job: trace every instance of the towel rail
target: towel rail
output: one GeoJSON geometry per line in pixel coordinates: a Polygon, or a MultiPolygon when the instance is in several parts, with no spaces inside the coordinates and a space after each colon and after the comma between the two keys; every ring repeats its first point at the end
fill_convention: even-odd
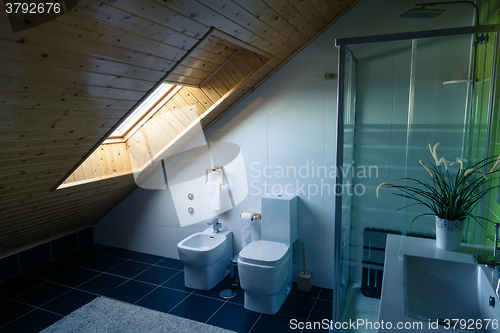
{"type": "Polygon", "coordinates": [[[214,166],[214,168],[207,168],[206,170],[205,179],[205,183],[209,182],[208,181],[208,172],[210,171],[217,172],[221,172],[221,176],[222,180],[221,185],[225,186],[224,177],[224,173],[222,167],[223,166],[214,166]]]}

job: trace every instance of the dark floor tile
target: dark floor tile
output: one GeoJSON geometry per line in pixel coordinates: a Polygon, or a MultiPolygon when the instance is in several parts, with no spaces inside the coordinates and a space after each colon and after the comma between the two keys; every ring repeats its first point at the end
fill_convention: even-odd
{"type": "Polygon", "coordinates": [[[116,299],[130,303],[134,303],[152,291],[156,286],[149,284],[141,282],[131,280],[127,282],[112,290],[106,294],[107,297],[111,297],[116,299]]]}
{"type": "Polygon", "coordinates": [[[318,297],[319,298],[328,301],[333,301],[333,290],[331,289],[323,288],[320,293],[318,297]]]}
{"type": "Polygon", "coordinates": [[[53,280],[53,282],[65,285],[72,287],[77,287],[102,273],[94,271],[87,269],[78,267],[73,270],[65,274],[64,274],[53,280]]]}
{"type": "Polygon", "coordinates": [[[84,248],[85,251],[88,251],[101,254],[108,254],[118,249],[118,248],[106,245],[94,243],[84,248]]]}
{"type": "Polygon", "coordinates": [[[104,272],[109,270],[125,262],[125,259],[109,256],[105,255],[93,261],[87,263],[81,266],[88,268],[104,272]]]}
{"type": "Polygon", "coordinates": [[[156,264],[161,261],[165,259],[165,257],[150,254],[142,253],[138,255],[133,259],[133,260],[151,264],[156,264]]]}
{"type": "Polygon", "coordinates": [[[47,263],[25,272],[26,275],[34,276],[35,277],[46,280],[51,280],[70,271],[74,269],[75,267],[67,264],[55,261],[51,261],[47,263]]]}
{"type": "Polygon", "coordinates": [[[35,309],[35,310],[25,315],[3,327],[0,330],[3,333],[37,333],[47,327],[53,324],[64,317],[43,310],[35,309]]]}
{"type": "Polygon", "coordinates": [[[145,282],[152,283],[157,285],[161,285],[173,276],[179,272],[179,271],[163,267],[153,266],[133,278],[137,280],[145,282]]]}
{"type": "Polygon", "coordinates": [[[156,264],[164,267],[171,268],[182,270],[184,269],[184,265],[181,260],[169,258],[166,258],[156,264]]]}
{"type": "Polygon", "coordinates": [[[131,278],[143,272],[150,267],[152,265],[137,262],[133,261],[127,261],[115,267],[108,271],[109,274],[113,274],[126,277],[131,278]]]}
{"type": "Polygon", "coordinates": [[[320,293],[322,289],[321,287],[313,286],[312,286],[310,292],[300,291],[297,288],[297,283],[293,282],[292,284],[292,288],[291,293],[310,297],[317,298],[320,293]]]}
{"type": "Polygon", "coordinates": [[[142,253],[134,251],[133,251],[125,249],[121,249],[119,248],[114,251],[110,252],[109,255],[122,258],[125,259],[131,259],[135,257],[140,254],[142,253]]]}
{"type": "Polygon", "coordinates": [[[328,320],[332,319],[333,309],[333,302],[319,299],[316,302],[308,319],[312,321],[320,321],[324,319],[328,319],[328,320]]]}
{"type": "Polygon", "coordinates": [[[18,296],[18,295],[34,288],[44,283],[44,281],[33,277],[22,274],[19,274],[7,280],[0,282],[0,295],[12,298],[18,296]]]}
{"type": "Polygon", "coordinates": [[[107,293],[121,284],[128,280],[127,279],[120,277],[103,273],[95,278],[83,284],[78,287],[79,289],[87,291],[101,295],[103,295],[107,293]]]}
{"type": "Polygon", "coordinates": [[[168,312],[186,297],[188,293],[161,287],[157,288],[143,298],[136,302],[135,304],[155,310],[164,312],[168,312]]]}
{"type": "Polygon", "coordinates": [[[248,332],[252,327],[258,318],[259,318],[260,314],[252,311],[247,310],[241,305],[233,304],[229,303],[225,303],[213,316],[207,323],[215,326],[234,331],[239,332],[248,332]]]}
{"type": "Polygon", "coordinates": [[[32,306],[22,303],[15,301],[10,300],[6,302],[1,304],[0,305],[0,327],[12,321],[34,309],[32,306]]]}
{"type": "Polygon", "coordinates": [[[96,295],[82,291],[78,290],[72,290],[64,294],[49,302],[42,306],[42,308],[56,313],[62,315],[67,315],[88,303],[97,297],[96,295]]]}
{"type": "Polygon", "coordinates": [[[263,314],[258,320],[250,332],[253,333],[273,333],[280,332],[278,333],[289,332],[300,332],[301,330],[296,328],[292,330],[292,325],[294,322],[298,323],[299,321],[303,322],[302,320],[278,314],[272,315],[265,315],[263,314]]]}
{"type": "Polygon", "coordinates": [[[289,316],[303,319],[307,319],[316,300],[313,298],[296,294],[289,294],[287,298],[279,311],[280,314],[287,315],[289,316]]]}
{"type": "Polygon", "coordinates": [[[56,261],[74,265],[79,266],[95,260],[103,256],[102,255],[97,253],[96,253],[80,250],[74,252],[56,259],[56,261]]]}
{"type": "Polygon", "coordinates": [[[223,300],[219,300],[202,296],[191,294],[168,313],[174,315],[193,320],[201,322],[205,322],[224,304],[223,300]]]}
{"type": "Polygon", "coordinates": [[[236,295],[228,300],[228,302],[237,304],[242,305],[244,305],[244,290],[240,288],[236,289],[236,295]]]}
{"type": "Polygon", "coordinates": [[[231,288],[229,279],[223,279],[220,283],[210,290],[206,291],[207,290],[195,290],[195,294],[211,297],[218,299],[222,299],[219,295],[222,290],[229,289],[231,288]]]}
{"type": "Polygon", "coordinates": [[[45,303],[50,301],[55,298],[69,291],[71,289],[64,286],[49,282],[48,282],[16,297],[16,300],[35,306],[40,306],[45,303]]]}
{"type": "Polygon", "coordinates": [[[163,286],[170,288],[176,289],[182,291],[191,292],[195,289],[185,287],[184,282],[184,272],[180,271],[175,275],[164,283],[163,282],[163,286]]]}

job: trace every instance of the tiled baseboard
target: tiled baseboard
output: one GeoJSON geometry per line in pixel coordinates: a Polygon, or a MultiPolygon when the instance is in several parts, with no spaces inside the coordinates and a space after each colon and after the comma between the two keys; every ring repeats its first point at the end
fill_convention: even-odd
{"type": "Polygon", "coordinates": [[[93,243],[93,228],[91,227],[80,231],[57,239],[34,247],[9,256],[4,258],[0,259],[0,281],[20,273],[64,255],[93,243]]]}

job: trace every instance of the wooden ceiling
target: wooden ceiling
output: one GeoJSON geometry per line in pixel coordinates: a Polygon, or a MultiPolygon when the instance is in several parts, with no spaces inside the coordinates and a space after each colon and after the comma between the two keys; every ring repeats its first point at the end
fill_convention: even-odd
{"type": "Polygon", "coordinates": [[[13,34],[2,1],[0,5],[0,188],[0,258],[5,256],[93,225],[136,188],[133,176],[129,174],[71,187],[55,190],[85,159],[91,155],[138,102],[159,82],[166,79],[192,86],[199,86],[234,53],[229,45],[221,48],[213,35],[203,47],[199,43],[207,34],[215,31],[225,36],[225,40],[257,53],[268,55],[269,59],[220,103],[220,115],[206,118],[204,127],[208,126],[264,81],[305,46],[360,0],[197,0],[81,0],[67,13],[50,22],[13,34]]]}

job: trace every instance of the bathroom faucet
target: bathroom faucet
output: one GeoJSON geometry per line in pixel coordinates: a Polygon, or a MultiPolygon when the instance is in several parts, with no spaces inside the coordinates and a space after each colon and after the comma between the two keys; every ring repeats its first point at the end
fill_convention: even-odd
{"type": "Polygon", "coordinates": [[[220,229],[222,226],[222,224],[218,222],[218,218],[215,218],[206,224],[214,226],[213,227],[213,233],[218,233],[220,229]]]}
{"type": "Polygon", "coordinates": [[[500,249],[498,245],[500,241],[499,234],[499,228],[500,224],[499,223],[495,223],[495,228],[496,228],[495,232],[494,243],[493,256],[488,256],[476,255],[475,254],[473,258],[475,263],[479,264],[483,264],[491,268],[496,268],[498,271],[500,277],[500,249]]]}

